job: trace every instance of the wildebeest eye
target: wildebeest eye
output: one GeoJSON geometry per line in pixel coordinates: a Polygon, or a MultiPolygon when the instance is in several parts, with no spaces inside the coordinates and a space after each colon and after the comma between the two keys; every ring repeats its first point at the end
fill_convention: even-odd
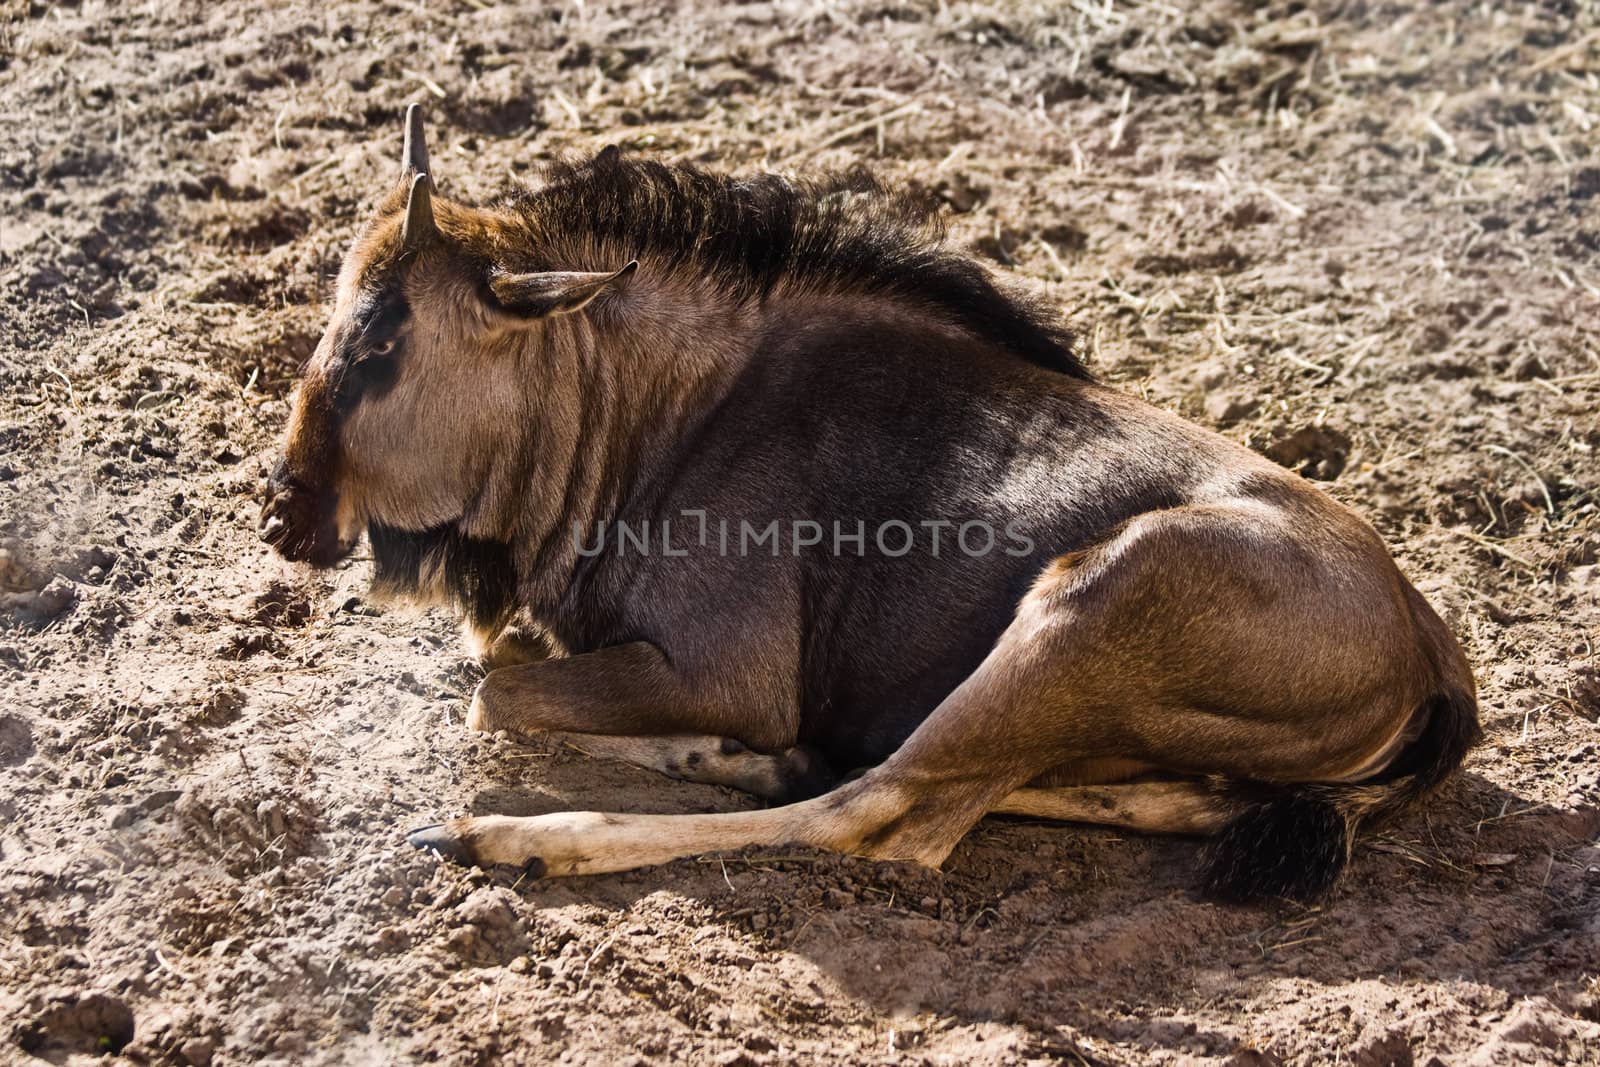
{"type": "Polygon", "coordinates": [[[386,296],[371,294],[364,298],[353,325],[353,333],[346,335],[343,350],[343,369],[338,388],[339,403],[346,409],[353,407],[362,397],[384,392],[393,385],[398,376],[402,338],[400,334],[409,316],[409,307],[402,293],[394,292],[386,296]]]}

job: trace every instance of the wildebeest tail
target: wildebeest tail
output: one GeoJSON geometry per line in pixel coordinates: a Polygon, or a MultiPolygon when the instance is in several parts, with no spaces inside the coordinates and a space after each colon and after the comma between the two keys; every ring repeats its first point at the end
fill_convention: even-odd
{"type": "Polygon", "coordinates": [[[1202,877],[1204,892],[1215,899],[1238,901],[1274,896],[1304,901],[1316,900],[1332,889],[1346,865],[1358,830],[1383,823],[1423,802],[1456,771],[1481,737],[1475,691],[1470,671],[1459,648],[1444,625],[1420,597],[1413,593],[1413,606],[1425,648],[1438,681],[1436,691],[1418,710],[1426,718],[1417,734],[1377,776],[1359,782],[1286,784],[1234,783],[1225,788],[1242,810],[1209,844],[1202,877]]]}

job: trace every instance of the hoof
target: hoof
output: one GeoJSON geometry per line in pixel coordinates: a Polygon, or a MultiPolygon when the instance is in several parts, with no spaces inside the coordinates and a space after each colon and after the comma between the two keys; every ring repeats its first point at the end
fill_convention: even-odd
{"type": "Polygon", "coordinates": [[[476,865],[476,860],[467,845],[444,824],[438,824],[413,831],[407,835],[406,841],[416,848],[432,851],[444,859],[456,863],[469,866],[476,865]]]}

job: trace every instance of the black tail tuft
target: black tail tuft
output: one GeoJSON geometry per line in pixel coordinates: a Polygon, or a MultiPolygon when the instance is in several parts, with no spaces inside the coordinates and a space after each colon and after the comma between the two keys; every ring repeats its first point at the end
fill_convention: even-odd
{"type": "Polygon", "coordinates": [[[1273,785],[1233,782],[1225,789],[1243,809],[1213,840],[1206,853],[1202,877],[1203,893],[1214,899],[1237,903],[1265,897],[1282,897],[1309,903],[1331,891],[1348,861],[1357,830],[1382,823],[1420,804],[1459,768],[1469,750],[1481,737],[1475,701],[1470,689],[1450,689],[1426,702],[1418,711],[1425,718],[1418,733],[1380,774],[1359,783],[1310,783],[1273,785]]]}
{"type": "Polygon", "coordinates": [[[1344,814],[1332,800],[1322,795],[1286,788],[1255,800],[1214,838],[1205,851],[1201,890],[1208,898],[1234,903],[1273,897],[1309,902],[1325,896],[1337,881],[1349,858],[1352,831],[1344,814]]]}

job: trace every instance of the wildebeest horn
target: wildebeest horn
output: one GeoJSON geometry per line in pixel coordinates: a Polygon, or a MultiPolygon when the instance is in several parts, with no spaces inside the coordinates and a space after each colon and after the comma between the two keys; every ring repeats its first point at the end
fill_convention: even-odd
{"type": "Polygon", "coordinates": [[[436,232],[436,228],[431,201],[430,180],[426,173],[416,173],[411,180],[409,196],[401,233],[403,246],[407,251],[417,249],[429,242],[436,232]]]}
{"type": "Polygon", "coordinates": [[[429,170],[427,149],[421,108],[420,104],[413,103],[408,106],[405,116],[404,139],[401,176],[403,180],[408,179],[417,174],[426,174],[429,170]]]}

